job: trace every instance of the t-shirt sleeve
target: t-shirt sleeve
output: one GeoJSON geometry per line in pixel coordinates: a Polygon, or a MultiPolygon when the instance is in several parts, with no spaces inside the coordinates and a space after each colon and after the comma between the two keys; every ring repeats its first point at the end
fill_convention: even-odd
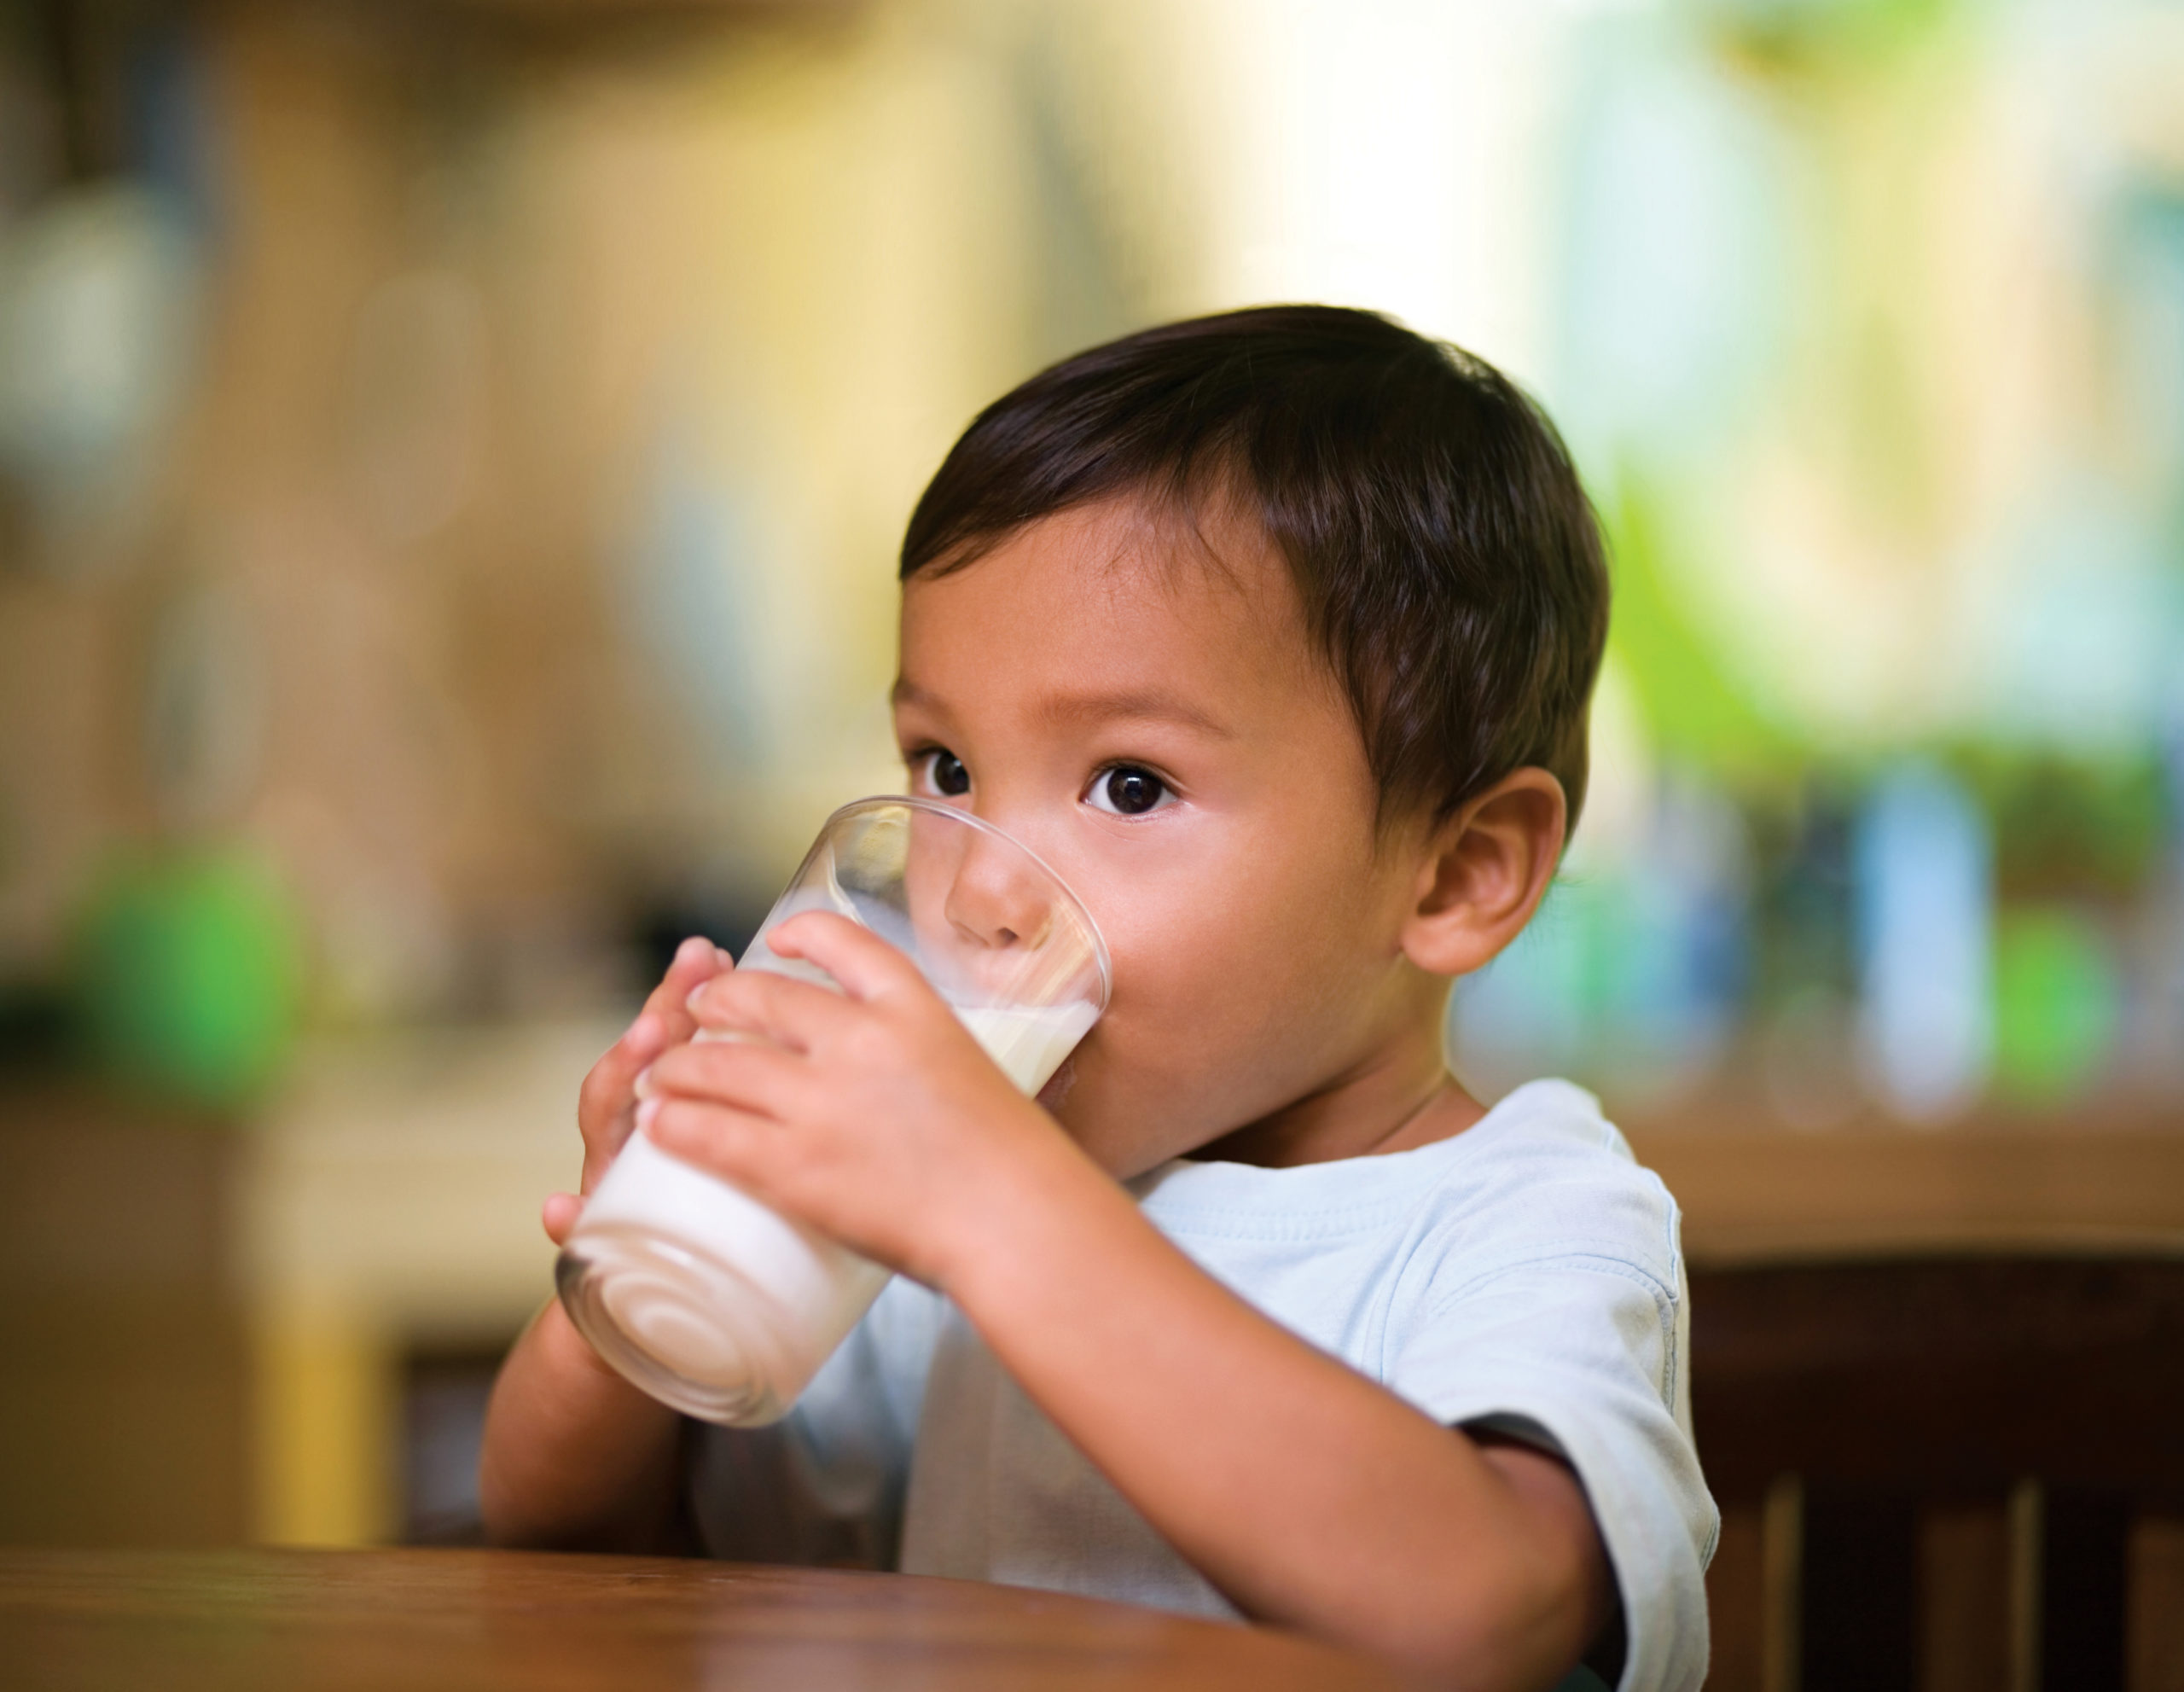
{"type": "Polygon", "coordinates": [[[1677,1264],[1661,1264],[1670,1281],[1613,1253],[1565,1250],[1488,1268],[1456,1288],[1435,1288],[1394,1352],[1388,1385],[1444,1424],[1485,1426],[1551,1450],[1569,1462],[1582,1482],[1614,1568],[1627,1635],[1621,1692],[1682,1692],[1701,1684],[1708,1660],[1704,1569],[1712,1553],[1719,1518],[1703,1480],[1688,1427],[1685,1308],[1677,1264]]]}

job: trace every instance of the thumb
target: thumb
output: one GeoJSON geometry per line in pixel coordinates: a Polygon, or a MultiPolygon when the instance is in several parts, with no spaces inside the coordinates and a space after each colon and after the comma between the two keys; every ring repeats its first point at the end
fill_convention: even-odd
{"type": "Polygon", "coordinates": [[[548,1198],[542,1207],[542,1225],[549,1240],[557,1247],[565,1245],[568,1236],[572,1230],[583,1208],[583,1201],[574,1195],[557,1192],[548,1198]]]}

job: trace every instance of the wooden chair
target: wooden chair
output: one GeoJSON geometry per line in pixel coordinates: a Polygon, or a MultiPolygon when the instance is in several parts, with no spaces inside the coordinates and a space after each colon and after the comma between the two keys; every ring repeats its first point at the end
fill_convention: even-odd
{"type": "Polygon", "coordinates": [[[2176,1692],[2184,1687],[2184,1260],[2018,1256],[1699,1269],[1691,1275],[1693,1408],[1702,1459],[1724,1514],[1723,1538],[1710,1579],[1716,1656],[1709,1685],[1726,1692],[2176,1692]]]}

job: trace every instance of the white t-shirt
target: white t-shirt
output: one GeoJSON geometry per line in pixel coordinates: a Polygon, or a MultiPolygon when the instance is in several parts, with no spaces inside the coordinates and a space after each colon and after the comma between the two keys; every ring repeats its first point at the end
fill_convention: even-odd
{"type": "MultiPolygon", "coordinates": [[[[1518,1089],[1463,1134],[1410,1151],[1281,1169],[1177,1160],[1131,1183],[1147,1217],[1202,1267],[1270,1317],[1447,1425],[1484,1425],[1553,1450],[1570,1462],[1583,1484],[1614,1567],[1626,1632],[1623,1692],[1697,1688],[1708,1661],[1704,1574],[1719,1522],[1696,1459],[1689,1418],[1686,1305],[1676,1203],[1582,1089],[1544,1080],[1518,1089]]],[[[818,1508],[848,1515],[907,1487],[899,1557],[903,1570],[1068,1591],[1210,1616],[1236,1614],[1015,1386],[960,1311],[933,1294],[898,1278],[815,1381],[786,1427],[793,1467],[818,1508]]],[[[708,1478],[701,1446],[694,1498],[701,1531],[735,1507],[708,1478]]]]}

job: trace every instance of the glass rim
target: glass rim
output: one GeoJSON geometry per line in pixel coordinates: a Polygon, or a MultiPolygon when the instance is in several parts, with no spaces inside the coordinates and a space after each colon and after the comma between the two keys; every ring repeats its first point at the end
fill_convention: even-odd
{"type": "Polygon", "coordinates": [[[831,812],[822,826],[813,850],[830,835],[838,823],[880,808],[898,807],[948,817],[984,833],[1024,856],[1051,880],[1082,921],[1090,939],[1101,988],[1098,1011],[1104,1015],[1112,996],[1112,962],[1105,939],[1095,918],[1065,877],[1030,846],[991,822],[964,809],[919,795],[880,794],[851,801],[831,812]]]}

